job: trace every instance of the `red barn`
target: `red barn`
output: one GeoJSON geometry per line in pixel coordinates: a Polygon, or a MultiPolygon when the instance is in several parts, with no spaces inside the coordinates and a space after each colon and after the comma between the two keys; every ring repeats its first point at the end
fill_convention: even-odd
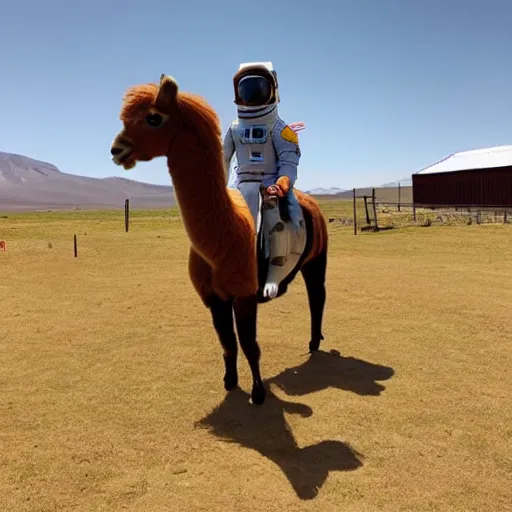
{"type": "Polygon", "coordinates": [[[416,205],[445,206],[512,206],[512,145],[508,145],[455,153],[439,162],[412,175],[413,200],[416,205]]]}

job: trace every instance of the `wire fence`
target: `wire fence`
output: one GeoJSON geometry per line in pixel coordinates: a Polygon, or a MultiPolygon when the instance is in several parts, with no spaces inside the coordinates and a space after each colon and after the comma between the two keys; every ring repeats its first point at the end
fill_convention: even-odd
{"type": "Polygon", "coordinates": [[[500,223],[508,224],[512,223],[512,205],[419,205],[413,203],[412,188],[399,186],[395,187],[359,189],[353,189],[351,194],[346,196],[345,206],[336,207],[334,203],[330,204],[329,222],[340,222],[345,225],[352,225],[355,236],[362,231],[375,231],[412,226],[453,225],[462,225],[500,223]],[[350,212],[347,207],[349,197],[351,204],[350,212]]]}

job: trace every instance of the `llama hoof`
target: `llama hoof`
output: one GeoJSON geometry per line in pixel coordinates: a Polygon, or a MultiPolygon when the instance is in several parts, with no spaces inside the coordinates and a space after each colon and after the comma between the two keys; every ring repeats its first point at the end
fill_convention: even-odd
{"type": "Polygon", "coordinates": [[[312,352],[318,351],[320,345],[320,341],[314,340],[313,340],[309,342],[309,351],[312,352]]]}
{"type": "Polygon", "coordinates": [[[224,387],[226,391],[231,391],[237,388],[238,386],[238,377],[237,375],[233,376],[227,376],[227,374],[224,378],[224,387]]]}
{"type": "Polygon", "coordinates": [[[309,343],[309,348],[310,352],[313,352],[318,351],[318,350],[320,346],[320,342],[324,339],[323,336],[318,339],[311,340],[309,343]]]}
{"type": "Polygon", "coordinates": [[[266,391],[262,383],[261,383],[257,385],[254,385],[252,390],[251,397],[251,402],[255,405],[261,405],[264,403],[266,396],[266,391]]]}

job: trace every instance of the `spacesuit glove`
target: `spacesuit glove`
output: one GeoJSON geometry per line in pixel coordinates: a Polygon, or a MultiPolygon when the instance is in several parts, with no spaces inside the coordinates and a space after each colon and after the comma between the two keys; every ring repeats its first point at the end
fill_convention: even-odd
{"type": "Polygon", "coordinates": [[[290,178],[287,176],[280,176],[276,181],[276,183],[282,191],[285,196],[289,191],[292,185],[290,178]]]}
{"type": "Polygon", "coordinates": [[[274,184],[267,187],[266,192],[267,195],[273,196],[277,196],[280,198],[284,197],[285,194],[281,188],[278,184],[274,184]]]}

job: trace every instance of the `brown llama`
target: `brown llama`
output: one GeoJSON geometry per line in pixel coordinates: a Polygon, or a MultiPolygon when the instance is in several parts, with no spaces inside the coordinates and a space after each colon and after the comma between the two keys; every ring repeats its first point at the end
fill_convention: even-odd
{"type": "MultiPolygon", "coordinates": [[[[250,211],[238,190],[227,188],[220,125],[216,112],[200,96],[178,91],[178,85],[172,77],[161,75],[160,84],[147,84],[131,87],[124,96],[120,116],[124,127],[111,145],[113,161],[127,170],[133,168],[137,162],[165,156],[183,223],[191,244],[188,269],[192,284],[205,306],[210,310],[214,328],[223,347],[225,367],[224,385],[227,392],[238,387],[236,328],[240,345],[249,363],[253,379],[251,399],[254,404],[262,405],[267,394],[260,373],[260,350],[257,340],[257,305],[265,300],[261,295],[262,256],[258,250],[254,222],[250,211]]],[[[322,320],[326,295],[325,282],[328,237],[325,219],[317,202],[307,194],[294,190],[303,211],[307,232],[306,246],[297,266],[280,285],[278,296],[285,294],[288,285],[300,270],[306,283],[311,319],[311,336],[309,346],[311,352],[318,350],[322,337],[322,320]]]]}

